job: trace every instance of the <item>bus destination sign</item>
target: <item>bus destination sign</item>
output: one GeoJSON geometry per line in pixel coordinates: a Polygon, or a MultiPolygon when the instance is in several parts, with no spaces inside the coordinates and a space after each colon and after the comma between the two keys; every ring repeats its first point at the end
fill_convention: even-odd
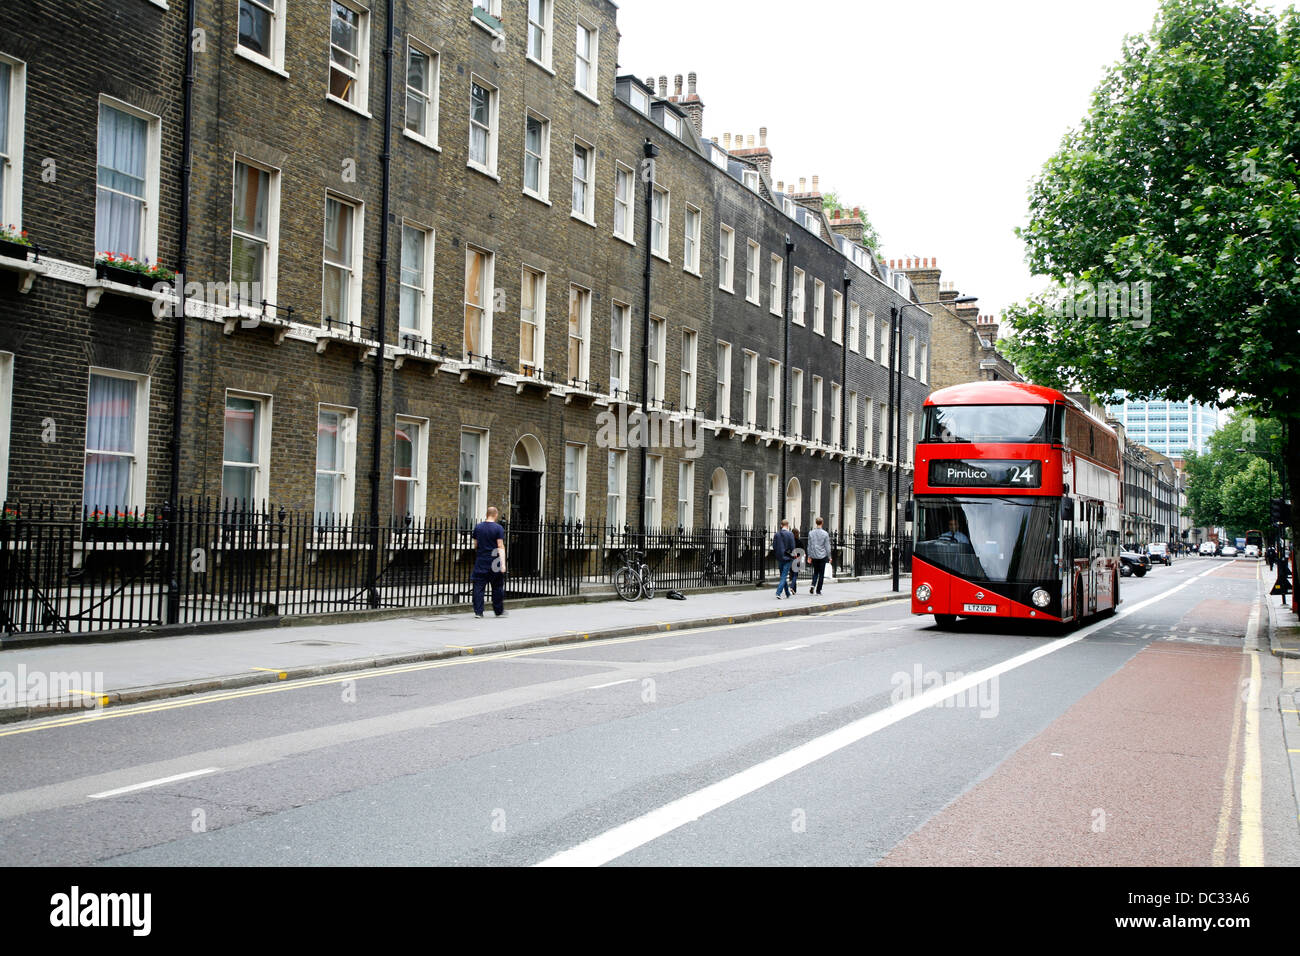
{"type": "Polygon", "coordinates": [[[986,487],[1039,488],[1041,484],[1041,462],[1037,460],[975,460],[933,460],[929,467],[929,485],[943,487],[986,487]]]}

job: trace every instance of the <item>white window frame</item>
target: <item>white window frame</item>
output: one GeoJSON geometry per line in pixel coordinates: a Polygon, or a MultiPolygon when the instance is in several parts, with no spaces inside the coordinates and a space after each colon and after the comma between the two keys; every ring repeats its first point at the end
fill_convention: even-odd
{"type": "Polygon", "coordinates": [[[750,350],[746,349],[743,354],[742,383],[742,414],[744,422],[748,427],[758,428],[756,409],[758,388],[757,384],[758,354],[750,350]]]}
{"type": "Polygon", "coordinates": [[[821,376],[813,375],[812,380],[811,402],[812,424],[810,436],[814,441],[821,442],[823,438],[823,399],[824,381],[821,376]]]}
{"type": "Polygon", "coordinates": [[[916,378],[916,354],[917,340],[914,335],[908,335],[907,340],[907,360],[906,373],[909,377],[916,378]]]}
{"type": "Polygon", "coordinates": [[[469,144],[467,157],[467,166],[494,179],[499,179],[497,172],[498,152],[500,91],[498,87],[476,73],[470,73],[471,99],[469,114],[469,144]],[[473,118],[473,89],[476,86],[486,91],[488,95],[487,111],[489,120],[484,128],[486,159],[483,163],[475,159],[473,153],[473,141],[475,129],[480,127],[473,118]]]}
{"type": "Polygon", "coordinates": [[[910,410],[907,414],[907,423],[906,430],[900,440],[904,447],[905,461],[909,466],[913,464],[914,460],[915,440],[915,413],[910,410]]]}
{"type": "Polygon", "coordinates": [[[806,276],[804,270],[796,267],[793,269],[792,288],[792,322],[797,325],[806,326],[805,305],[805,294],[806,276]]]}
{"type": "Polygon", "coordinates": [[[816,518],[821,516],[821,490],[822,482],[816,478],[810,481],[809,504],[808,530],[812,530],[815,526],[816,518]]]}
{"type": "Polygon", "coordinates": [[[683,255],[684,263],[683,270],[697,276],[700,276],[700,263],[701,259],[700,246],[702,231],[702,211],[690,203],[686,203],[684,213],[683,240],[683,255]]]}
{"type": "Polygon", "coordinates": [[[725,223],[720,225],[719,236],[719,257],[718,264],[719,288],[729,293],[734,293],[734,273],[735,231],[725,223]]]}
{"type": "Polygon", "coordinates": [[[803,370],[791,367],[790,397],[791,407],[791,435],[796,438],[802,438],[803,398],[803,370]]]}
{"type": "Polygon", "coordinates": [[[573,168],[571,174],[571,217],[594,227],[595,171],[596,150],[593,145],[575,136],[573,143],[573,168]],[[579,179],[576,167],[578,151],[586,154],[586,180],[579,179]],[[583,204],[581,209],[576,208],[573,201],[577,197],[573,195],[581,183],[583,204]]]}
{"type": "Polygon", "coordinates": [[[328,49],[327,99],[363,115],[369,117],[368,101],[369,87],[369,57],[371,17],[369,9],[351,0],[330,0],[329,10],[331,27],[330,31],[331,39],[328,49]],[[353,76],[352,97],[343,97],[335,94],[332,89],[334,74],[336,69],[344,75],[352,75],[334,62],[332,33],[335,5],[341,6],[357,14],[358,46],[357,56],[358,62],[357,72],[353,76]]]}
{"type": "MultiPolygon", "coordinates": [[[[259,52],[241,43],[239,26],[236,22],[236,42],[235,53],[242,58],[247,59],[283,76],[288,77],[284,70],[285,26],[285,0],[247,0],[254,5],[267,10],[270,18],[269,54],[259,52]]],[[[244,0],[238,0],[236,15],[238,19],[244,0]]]]}
{"type": "MultiPolygon", "coordinates": [[[[261,296],[269,302],[278,302],[278,256],[281,176],[280,169],[256,162],[240,154],[235,154],[232,161],[231,247],[229,276],[233,285],[234,245],[236,236],[241,236],[255,242],[264,242],[266,247],[261,296]],[[234,222],[234,184],[237,180],[240,165],[266,173],[268,177],[267,218],[267,235],[265,241],[254,235],[237,232],[234,222]]],[[[248,301],[247,306],[260,309],[260,301],[248,301]]]]}
{"type": "Polygon", "coordinates": [[[716,421],[730,420],[731,410],[731,381],[730,377],[732,348],[730,343],[718,339],[716,351],[716,372],[715,407],[716,421]]]}
{"type": "Polygon", "coordinates": [[[681,368],[679,388],[679,407],[682,412],[697,410],[698,352],[698,331],[684,328],[682,332],[681,349],[681,368]]]}
{"type": "MultiPolygon", "coordinates": [[[[465,283],[468,283],[471,255],[483,255],[485,264],[480,273],[480,284],[479,293],[481,305],[476,305],[470,301],[468,294],[471,290],[463,283],[463,307],[467,313],[470,308],[481,309],[480,344],[481,351],[474,354],[481,356],[490,356],[492,352],[492,340],[494,313],[493,291],[495,287],[494,283],[495,253],[471,244],[465,244],[465,283]]],[[[465,335],[465,328],[462,324],[462,356],[467,362],[469,350],[465,335]]]]}
{"type": "Polygon", "coordinates": [[[870,457],[875,457],[877,441],[874,419],[874,405],[868,396],[864,404],[864,410],[865,416],[863,432],[863,452],[870,457]]]}
{"type": "Polygon", "coordinates": [[[590,379],[591,327],[591,309],[593,297],[592,290],[570,283],[569,312],[566,318],[566,377],[586,382],[590,379]],[[573,334],[573,315],[575,296],[578,307],[578,335],[573,334]],[[579,352],[575,369],[573,351],[576,342],[579,352]]]}
{"type": "MultiPolygon", "coordinates": [[[[427,467],[429,430],[430,424],[429,419],[406,415],[395,415],[395,428],[399,429],[404,425],[415,425],[418,429],[418,436],[413,448],[413,475],[409,478],[401,478],[396,473],[396,455],[393,456],[393,516],[395,520],[399,517],[396,510],[396,493],[399,481],[408,484],[408,500],[411,504],[411,518],[417,522],[422,521],[426,514],[427,490],[427,467]]],[[[397,447],[395,439],[393,448],[397,447]]]]}
{"type": "Polygon", "coordinates": [[[695,468],[694,460],[679,460],[677,505],[678,511],[678,523],[684,532],[693,532],[695,468]]]}
{"type": "Polygon", "coordinates": [[[928,367],[929,347],[928,342],[922,342],[920,348],[920,358],[918,370],[919,380],[922,384],[928,384],[928,367]]]}
{"type": "Polygon", "coordinates": [[[574,90],[580,94],[598,104],[599,72],[599,53],[600,31],[593,23],[579,17],[577,22],[579,29],[575,29],[575,57],[574,90]],[[587,57],[583,57],[580,45],[582,30],[587,31],[591,39],[587,57]],[[587,64],[587,86],[582,86],[581,65],[587,64]]]}
{"type": "Polygon", "coordinates": [[[770,257],[770,267],[771,273],[769,285],[770,304],[769,308],[772,315],[783,316],[783,268],[784,264],[783,257],[773,253],[770,257]]]}
{"type": "MultiPolygon", "coordinates": [[[[143,512],[146,508],[149,458],[150,376],[97,366],[90,366],[86,381],[86,398],[87,406],[86,421],[88,441],[90,406],[90,384],[92,376],[132,381],[136,383],[133,442],[133,452],[128,454],[95,449],[93,453],[129,457],[131,462],[129,482],[129,499],[125,508],[143,512]]],[[[87,445],[83,449],[82,469],[83,481],[83,505],[95,507],[107,504],[103,502],[86,502],[84,482],[86,457],[93,452],[87,445]]],[[[12,372],[4,386],[11,401],[12,389],[12,372]]],[[[5,462],[6,475],[5,480],[7,490],[7,472],[8,458],[6,453],[5,462]]],[[[9,431],[6,427],[4,440],[7,447],[9,431]]]]}
{"type": "Polygon", "coordinates": [[[768,473],[766,477],[765,498],[765,523],[767,531],[775,531],[779,526],[779,520],[780,509],[783,503],[780,497],[779,475],[768,473]]]}
{"type": "Polygon", "coordinates": [[[821,279],[814,279],[813,286],[813,333],[825,336],[824,308],[825,284],[821,279]]]}
{"type": "Polygon", "coordinates": [[[742,184],[756,193],[760,191],[760,177],[758,172],[754,170],[744,170],[742,173],[742,184]]]}
{"type": "MultiPolygon", "coordinates": [[[[339,406],[326,403],[318,403],[317,430],[317,454],[314,474],[318,481],[322,472],[319,466],[319,451],[321,414],[339,415],[339,430],[341,434],[338,440],[342,443],[343,461],[341,471],[325,471],[329,474],[337,474],[339,478],[339,508],[332,514],[344,517],[352,515],[355,503],[357,426],[357,409],[353,407],[339,406]]],[[[324,513],[317,509],[315,483],[313,489],[313,513],[317,518],[324,513]]]]}
{"type": "MultiPolygon", "coordinates": [[[[874,360],[876,353],[876,322],[874,312],[867,312],[866,321],[862,326],[862,353],[865,359],[874,360]]],[[[854,349],[857,350],[857,343],[853,342],[854,349]]]]}
{"type": "Polygon", "coordinates": [[[526,364],[533,369],[545,369],[545,342],[547,273],[526,264],[521,267],[520,320],[519,335],[520,339],[519,358],[521,371],[526,364]],[[525,299],[524,290],[530,278],[533,280],[533,297],[534,305],[532,321],[532,351],[533,361],[526,363],[524,359],[524,339],[526,332],[524,305],[525,299]]]}
{"type": "Polygon", "coordinates": [[[435,49],[412,36],[407,36],[406,105],[403,121],[403,134],[407,137],[438,150],[438,133],[440,82],[440,55],[435,49]],[[412,51],[418,51],[429,59],[428,81],[431,89],[418,91],[414,95],[424,100],[422,108],[424,124],[426,132],[422,133],[410,129],[410,104],[412,89],[409,85],[409,68],[412,51]]]}
{"type": "Polygon", "coordinates": [[[751,470],[741,470],[739,519],[741,528],[749,528],[753,527],[754,486],[755,472],[751,470]]]}
{"type": "Polygon", "coordinates": [[[3,179],[3,190],[0,194],[0,225],[13,225],[21,232],[24,166],[26,65],[24,61],[0,54],[0,62],[10,68],[10,84],[8,92],[9,113],[6,126],[8,137],[6,142],[0,142],[0,174],[3,179]]]}
{"type": "Polygon", "coordinates": [[[761,286],[761,245],[753,240],[747,240],[746,279],[746,300],[756,305],[760,304],[761,286]]]}
{"type": "Polygon", "coordinates": [[[549,205],[549,188],[550,174],[549,163],[551,122],[546,116],[532,109],[525,109],[525,133],[523,143],[523,168],[522,172],[523,194],[531,197],[549,205]],[[527,127],[530,120],[538,123],[541,129],[539,149],[541,153],[533,154],[528,147],[527,127]],[[532,190],[528,184],[528,161],[530,157],[535,157],[538,167],[538,187],[532,190]]]}
{"type": "Polygon", "coordinates": [[[888,515],[889,507],[885,491],[877,491],[877,516],[878,532],[884,534],[887,532],[886,519],[888,515]]]}
{"type": "Polygon", "coordinates": [[[346,317],[334,316],[339,328],[351,330],[351,326],[355,326],[359,334],[360,325],[362,294],[362,284],[361,271],[363,262],[362,247],[364,236],[364,202],[331,191],[326,191],[326,212],[323,224],[322,263],[322,298],[321,321],[322,328],[327,328],[326,321],[325,287],[324,276],[327,269],[334,268],[344,271],[348,277],[347,302],[348,313],[346,317]],[[331,200],[352,209],[351,240],[351,254],[349,263],[332,263],[327,260],[325,254],[328,235],[328,209],[331,200]],[[342,323],[351,323],[350,327],[342,323]]]}
{"type": "Polygon", "coordinates": [[[566,522],[586,522],[587,445],[583,443],[575,442],[565,442],[565,467],[562,492],[563,497],[561,512],[566,522]],[[574,460],[571,467],[569,459],[570,448],[575,451],[574,460]],[[571,478],[575,479],[576,488],[570,489],[571,478]],[[570,518],[570,511],[575,516],[570,518]],[[570,505],[571,499],[573,503],[572,509],[570,505]]]}
{"type": "Polygon", "coordinates": [[[858,408],[859,396],[857,391],[851,390],[848,393],[847,426],[846,435],[846,451],[850,454],[856,454],[858,446],[857,442],[858,432],[858,408]]]}
{"type": "Polygon", "coordinates": [[[879,340],[880,364],[892,371],[894,363],[892,353],[892,345],[890,341],[892,329],[887,333],[882,320],[879,340]]]}
{"type": "Polygon", "coordinates": [[[634,210],[636,177],[633,169],[620,162],[615,164],[615,195],[614,237],[635,246],[634,230],[635,220],[634,210]],[[623,214],[623,230],[619,232],[618,223],[620,210],[623,214]],[[619,191],[625,185],[625,194],[619,191]]]}
{"type": "Polygon", "coordinates": [[[456,511],[456,521],[460,524],[461,499],[464,488],[473,488],[474,504],[468,527],[460,527],[461,531],[470,531],[486,511],[488,474],[488,457],[489,431],[485,428],[462,426],[459,431],[456,449],[457,502],[456,511]],[[477,472],[471,481],[461,479],[460,460],[463,438],[466,433],[479,435],[480,439],[478,457],[476,463],[477,472]]]}
{"type": "Polygon", "coordinates": [[[844,322],[844,304],[843,295],[838,291],[832,290],[832,314],[831,337],[832,341],[837,344],[843,344],[844,322]]]}
{"type": "MultiPolygon", "coordinates": [[[[861,316],[859,302],[849,302],[847,344],[850,351],[855,353],[859,352],[859,335],[861,316]]],[[[871,358],[869,351],[865,357],[871,358]]]]}
{"type": "Polygon", "coordinates": [[[780,409],[782,382],[782,367],[779,361],[769,359],[768,404],[768,415],[767,430],[774,433],[779,432],[781,420],[780,409]]]}
{"type": "Polygon", "coordinates": [[[616,390],[625,393],[630,392],[631,379],[630,362],[631,306],[615,300],[611,305],[610,370],[610,395],[614,394],[616,390]],[[622,348],[617,350],[614,346],[614,336],[612,330],[614,324],[620,325],[622,348]],[[614,361],[617,355],[617,367],[614,361]]]}
{"type": "Polygon", "coordinates": [[[254,498],[248,503],[249,507],[256,507],[259,502],[266,502],[269,497],[269,488],[273,399],[272,395],[226,389],[222,407],[223,418],[222,502],[228,499],[224,485],[224,468],[229,467],[251,467],[254,472],[254,498]],[[231,398],[243,399],[257,403],[259,420],[257,458],[256,463],[232,462],[224,458],[225,426],[225,413],[231,398]]]}
{"type": "Polygon", "coordinates": [[[664,369],[666,350],[666,336],[667,324],[665,318],[651,315],[649,328],[650,334],[647,344],[648,362],[648,389],[647,402],[663,403],[665,394],[665,374],[664,369]]]}
{"type": "Polygon", "coordinates": [[[827,529],[830,534],[837,535],[840,531],[840,487],[839,483],[831,482],[830,487],[830,494],[828,502],[828,516],[827,529]]]}
{"type": "Polygon", "coordinates": [[[434,255],[435,238],[434,229],[403,219],[401,234],[402,245],[399,254],[399,299],[398,316],[399,344],[403,344],[400,336],[413,334],[425,342],[431,341],[432,336],[434,255]],[[422,273],[419,286],[409,284],[406,280],[400,254],[405,252],[409,229],[419,234],[418,241],[422,248],[422,273]],[[403,325],[401,290],[410,288],[419,293],[419,304],[415,326],[403,325]]]}
{"type": "Polygon", "coordinates": [[[644,476],[645,498],[645,515],[644,522],[645,529],[662,527],[662,500],[664,455],[647,454],[645,459],[646,463],[646,471],[644,476]]]}
{"type": "Polygon", "coordinates": [[[627,523],[627,451],[622,449],[608,449],[606,479],[607,488],[606,523],[617,530],[621,530],[627,523]],[[615,482],[611,483],[609,479],[610,471],[613,471],[615,482]]]}
{"type": "Polygon", "coordinates": [[[840,384],[832,381],[830,391],[830,421],[831,433],[829,443],[835,447],[843,447],[841,432],[841,408],[843,392],[840,384]]]}
{"type": "Polygon", "coordinates": [[[534,20],[532,13],[532,2],[528,3],[526,14],[527,25],[525,46],[527,58],[549,72],[553,73],[552,66],[553,24],[554,0],[536,0],[539,10],[539,19],[534,20]],[[535,54],[533,39],[535,30],[541,37],[540,49],[535,54]]]}
{"type": "Polygon", "coordinates": [[[651,211],[652,220],[651,237],[652,253],[665,261],[670,261],[669,252],[669,242],[671,195],[669,190],[656,184],[652,184],[653,192],[651,211]],[[662,213],[661,218],[657,213],[662,213]]]}
{"type": "MultiPolygon", "coordinates": [[[[143,220],[141,225],[140,248],[133,256],[139,260],[148,259],[152,262],[157,260],[157,250],[159,226],[159,208],[161,145],[161,118],[157,115],[133,106],[116,98],[101,94],[97,104],[146,120],[148,142],[145,175],[143,220]]],[[[96,252],[125,252],[125,250],[98,249],[98,210],[96,210],[96,252]]],[[[96,134],[98,143],[98,135],[100,112],[96,112],[96,134]]],[[[96,204],[100,187],[96,178],[96,204]]]]}
{"type": "Polygon", "coordinates": [[[881,402],[878,405],[878,420],[877,424],[878,440],[877,456],[882,459],[889,460],[892,452],[889,431],[888,410],[885,403],[881,402]]]}

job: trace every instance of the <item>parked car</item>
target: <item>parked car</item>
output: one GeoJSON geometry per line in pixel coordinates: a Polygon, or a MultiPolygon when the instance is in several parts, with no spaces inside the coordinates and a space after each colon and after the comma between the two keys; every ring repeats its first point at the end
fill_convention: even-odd
{"type": "Polygon", "coordinates": [[[1120,551],[1121,562],[1120,573],[1124,577],[1131,576],[1143,577],[1151,567],[1151,560],[1148,554],[1135,551],[1120,551]]]}
{"type": "Polygon", "coordinates": [[[1245,549],[1244,556],[1248,558],[1256,558],[1260,557],[1259,547],[1254,544],[1248,544],[1245,549]]]}
{"type": "Polygon", "coordinates": [[[1154,542],[1147,546],[1147,551],[1153,563],[1159,562],[1167,566],[1172,565],[1172,558],[1167,544],[1162,542],[1154,542]]]}
{"type": "Polygon", "coordinates": [[[1236,557],[1238,554],[1238,549],[1233,545],[1226,545],[1222,548],[1221,555],[1229,557],[1236,557]]]}
{"type": "Polygon", "coordinates": [[[1216,552],[1216,546],[1214,542],[1208,541],[1201,543],[1198,553],[1202,556],[1214,556],[1216,552]]]}

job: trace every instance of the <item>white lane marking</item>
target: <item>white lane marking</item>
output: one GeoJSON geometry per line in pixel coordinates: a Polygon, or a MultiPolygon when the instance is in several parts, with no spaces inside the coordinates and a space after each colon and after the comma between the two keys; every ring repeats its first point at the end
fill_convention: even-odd
{"type": "Polygon", "coordinates": [[[975,688],[993,678],[1079,642],[1090,633],[1193,584],[1196,577],[1116,614],[1112,619],[1099,621],[1068,636],[895,704],[807,742],[795,748],[634,819],[535,864],[540,867],[600,866],[835,752],[926,709],[975,688]]]}
{"type": "Polygon", "coordinates": [[[783,650],[790,651],[806,648],[811,645],[805,644],[798,644],[783,648],[785,649],[783,650]]]}
{"type": "Polygon", "coordinates": [[[102,799],[161,785],[212,773],[218,772],[220,768],[214,767],[201,769],[111,790],[89,795],[88,799],[102,799]]]}
{"type": "Polygon", "coordinates": [[[635,679],[625,679],[603,684],[591,686],[587,689],[601,689],[618,685],[635,682],[635,679]]]}

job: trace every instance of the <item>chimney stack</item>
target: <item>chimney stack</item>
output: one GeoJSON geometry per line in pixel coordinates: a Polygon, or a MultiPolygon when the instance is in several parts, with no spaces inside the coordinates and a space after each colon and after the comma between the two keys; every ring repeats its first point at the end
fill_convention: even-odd
{"type": "MultiPolygon", "coordinates": [[[[692,72],[688,74],[689,86],[689,95],[682,99],[682,107],[698,136],[703,137],[703,118],[704,105],[696,92],[697,82],[697,74],[692,72]]],[[[678,77],[679,93],[680,91],[680,77],[678,77]]]]}
{"type": "Polygon", "coordinates": [[[697,74],[691,71],[688,75],[688,93],[691,97],[697,95],[697,74]]]}
{"type": "Polygon", "coordinates": [[[683,77],[680,73],[674,76],[674,97],[679,100],[682,95],[683,89],[683,77]]]}

